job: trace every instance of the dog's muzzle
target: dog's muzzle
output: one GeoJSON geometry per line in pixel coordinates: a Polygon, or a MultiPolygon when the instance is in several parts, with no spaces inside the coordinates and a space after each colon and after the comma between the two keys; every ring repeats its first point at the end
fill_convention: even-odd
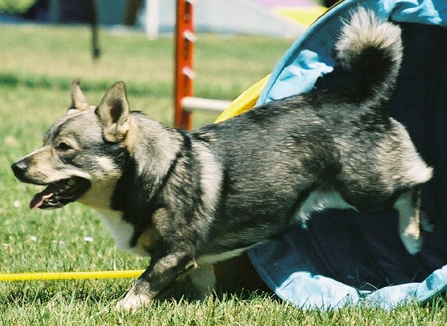
{"type": "Polygon", "coordinates": [[[41,208],[39,209],[59,208],[67,204],[76,200],[91,188],[91,184],[89,180],[75,176],[70,178],[58,180],[54,182],[47,184],[31,178],[27,175],[28,166],[25,160],[20,160],[20,161],[13,163],[11,167],[16,177],[22,182],[48,186],[41,192],[36,194],[30,202],[30,208],[32,209],[41,208]]]}

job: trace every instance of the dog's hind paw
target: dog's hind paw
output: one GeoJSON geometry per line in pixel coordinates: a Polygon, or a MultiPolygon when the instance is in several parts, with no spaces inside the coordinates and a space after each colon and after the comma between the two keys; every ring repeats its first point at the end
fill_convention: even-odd
{"type": "Polygon", "coordinates": [[[404,232],[402,232],[400,236],[403,243],[407,251],[412,255],[414,255],[421,251],[422,243],[422,238],[420,234],[419,228],[415,229],[413,229],[413,225],[411,225],[406,228],[404,232]]]}

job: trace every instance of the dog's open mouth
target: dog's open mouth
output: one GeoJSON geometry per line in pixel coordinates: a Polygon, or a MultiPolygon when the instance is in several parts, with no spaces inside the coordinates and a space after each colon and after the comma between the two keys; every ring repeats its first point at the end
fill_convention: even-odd
{"type": "Polygon", "coordinates": [[[59,208],[67,204],[76,200],[89,189],[91,185],[90,181],[83,178],[77,177],[72,177],[74,178],[60,180],[56,182],[49,184],[46,189],[39,193],[34,196],[30,203],[30,208],[32,209],[41,208],[39,209],[59,208]]]}

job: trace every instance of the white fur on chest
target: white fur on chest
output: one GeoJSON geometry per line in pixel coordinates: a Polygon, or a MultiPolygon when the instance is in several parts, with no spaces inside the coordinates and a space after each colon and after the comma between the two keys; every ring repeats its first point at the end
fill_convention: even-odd
{"type": "Polygon", "coordinates": [[[132,247],[130,245],[135,229],[134,225],[124,220],[122,216],[122,212],[118,211],[110,210],[97,210],[103,222],[108,228],[115,240],[118,248],[121,250],[129,252],[135,255],[142,256],[149,256],[146,250],[137,244],[136,246],[132,247]]]}

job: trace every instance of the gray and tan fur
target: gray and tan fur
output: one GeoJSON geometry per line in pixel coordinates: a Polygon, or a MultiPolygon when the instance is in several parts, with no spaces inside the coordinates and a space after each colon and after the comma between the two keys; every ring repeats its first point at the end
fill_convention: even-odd
{"type": "Polygon", "coordinates": [[[188,272],[196,288],[206,293],[214,287],[212,264],[236,255],[289,229],[290,225],[304,221],[314,212],[330,208],[351,208],[366,214],[374,214],[394,208],[398,210],[400,220],[399,233],[405,247],[413,255],[420,250],[419,186],[431,179],[432,171],[418,155],[405,128],[385,113],[385,108],[394,89],[401,62],[402,50],[399,27],[389,22],[382,22],[371,12],[360,8],[344,26],[335,47],[336,59],[343,68],[360,76],[356,88],[316,90],[263,105],[223,123],[208,125],[190,132],[168,128],[129,108],[123,82],[114,84],[97,107],[89,105],[76,80],[72,87],[72,105],[67,115],[56,122],[45,135],[44,146],[13,164],[14,173],[20,181],[49,186],[31,200],[31,208],[56,208],[76,200],[97,210],[117,241],[119,247],[132,253],[151,257],[151,263],[117,307],[131,309],[150,302],[172,286],[178,277],[188,272]]]}

